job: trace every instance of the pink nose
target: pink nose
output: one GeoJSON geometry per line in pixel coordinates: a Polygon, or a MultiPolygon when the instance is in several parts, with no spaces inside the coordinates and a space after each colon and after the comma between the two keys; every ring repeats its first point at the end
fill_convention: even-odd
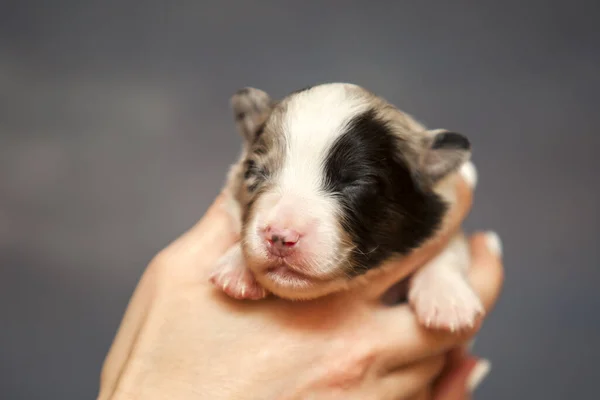
{"type": "Polygon", "coordinates": [[[277,228],[268,226],[264,232],[264,237],[267,243],[268,250],[275,255],[282,256],[289,254],[298,242],[300,237],[300,234],[294,230],[277,228]]]}

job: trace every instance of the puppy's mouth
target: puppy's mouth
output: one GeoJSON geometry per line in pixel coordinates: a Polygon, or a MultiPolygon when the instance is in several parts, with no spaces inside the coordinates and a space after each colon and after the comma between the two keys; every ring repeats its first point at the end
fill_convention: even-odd
{"type": "Polygon", "coordinates": [[[311,275],[283,263],[276,266],[272,266],[260,273],[255,275],[260,284],[268,291],[279,297],[292,300],[310,300],[342,289],[348,287],[348,280],[344,278],[319,277],[311,275]]]}
{"type": "Polygon", "coordinates": [[[309,299],[329,293],[339,286],[346,286],[347,277],[337,268],[330,271],[317,269],[311,265],[310,261],[303,258],[303,254],[298,252],[286,257],[279,257],[265,253],[247,252],[246,259],[248,267],[252,270],[258,283],[268,291],[279,297],[289,299],[309,299]]]}
{"type": "Polygon", "coordinates": [[[275,283],[287,285],[301,284],[303,286],[309,283],[320,280],[315,277],[299,271],[295,269],[284,263],[268,268],[265,272],[265,276],[275,282],[275,283]]]}

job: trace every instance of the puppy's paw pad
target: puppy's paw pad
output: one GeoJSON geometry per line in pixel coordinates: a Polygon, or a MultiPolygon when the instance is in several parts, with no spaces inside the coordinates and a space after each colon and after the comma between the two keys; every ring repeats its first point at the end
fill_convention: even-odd
{"type": "Polygon", "coordinates": [[[483,316],[485,312],[480,299],[469,285],[461,276],[451,279],[425,279],[415,283],[412,287],[409,296],[409,300],[418,318],[419,322],[428,328],[446,330],[454,332],[472,328],[478,317],[483,316]]]}

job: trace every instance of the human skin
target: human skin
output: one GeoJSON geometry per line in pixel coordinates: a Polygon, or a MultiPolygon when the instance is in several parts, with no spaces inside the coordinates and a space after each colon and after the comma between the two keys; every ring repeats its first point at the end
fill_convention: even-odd
{"type": "MultiPolygon", "coordinates": [[[[261,301],[235,301],[216,289],[208,282],[208,275],[216,260],[239,238],[234,234],[220,195],[198,223],[159,253],[147,267],[133,295],[102,369],[98,399],[306,399],[426,399],[447,400],[468,398],[467,377],[477,361],[459,350],[476,334],[482,324],[480,319],[470,331],[458,333],[438,332],[422,328],[408,305],[386,306],[379,300],[388,288],[405,277],[440,251],[460,225],[471,206],[472,190],[464,180],[458,180],[458,202],[450,209],[449,221],[440,234],[391,268],[389,273],[373,276],[369,284],[311,301],[293,302],[272,297],[261,301]]],[[[489,313],[501,290],[503,274],[499,252],[489,247],[490,235],[478,234],[471,239],[473,262],[469,278],[489,313]]]]}

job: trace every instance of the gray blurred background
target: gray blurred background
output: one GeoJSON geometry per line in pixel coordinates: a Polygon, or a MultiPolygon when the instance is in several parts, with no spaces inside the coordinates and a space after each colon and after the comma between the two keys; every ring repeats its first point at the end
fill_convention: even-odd
{"type": "Polygon", "coordinates": [[[476,352],[493,360],[493,372],[478,392],[483,399],[556,399],[597,397],[600,320],[599,181],[598,177],[600,61],[599,7],[598,1],[481,1],[477,2],[413,1],[163,1],[0,1],[0,399],[91,399],[96,397],[100,367],[137,279],[152,256],[201,217],[222,184],[227,167],[237,156],[240,144],[228,105],[229,95],[246,84],[265,89],[276,97],[310,84],[343,80],[368,87],[433,127],[444,127],[468,134],[474,142],[474,157],[481,179],[468,229],[497,229],[504,242],[507,279],[503,297],[478,338],[476,352]]]}

